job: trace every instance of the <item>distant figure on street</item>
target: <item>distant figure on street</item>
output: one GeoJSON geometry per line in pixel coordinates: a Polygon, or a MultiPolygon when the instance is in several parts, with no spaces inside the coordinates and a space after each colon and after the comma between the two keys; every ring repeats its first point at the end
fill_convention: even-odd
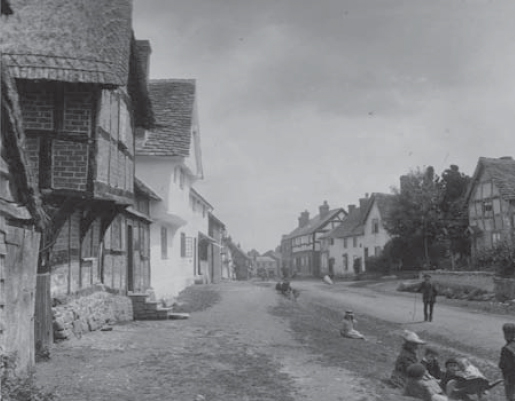
{"type": "Polygon", "coordinates": [[[506,344],[502,347],[499,364],[499,368],[501,369],[504,381],[505,393],[507,401],[515,401],[515,324],[511,323],[505,323],[502,328],[506,344]]]}
{"type": "Polygon", "coordinates": [[[354,317],[354,312],[349,310],[345,312],[342,324],[342,328],[340,329],[340,333],[343,337],[357,339],[364,339],[364,336],[358,331],[354,329],[355,325],[357,322],[354,317]]]}
{"type": "Polygon", "coordinates": [[[395,365],[390,378],[391,383],[395,386],[401,388],[405,387],[407,380],[407,370],[410,365],[418,362],[417,352],[419,345],[425,344],[425,341],[421,340],[417,334],[411,331],[405,330],[402,336],[404,341],[401,351],[396,360],[395,365]]]}
{"type": "Polygon", "coordinates": [[[431,280],[431,276],[428,274],[424,274],[424,281],[420,285],[417,290],[417,292],[421,292],[422,294],[424,309],[424,321],[428,321],[431,322],[433,318],[433,314],[434,304],[436,302],[437,292],[437,288],[435,284],[431,280]]]}
{"type": "Polygon", "coordinates": [[[422,365],[426,368],[427,372],[436,379],[439,380],[442,378],[442,374],[439,363],[438,358],[439,354],[438,350],[433,347],[429,346],[425,348],[424,356],[421,361],[422,365]]]}
{"type": "Polygon", "coordinates": [[[408,365],[407,372],[407,379],[404,391],[404,395],[417,398],[426,401],[448,401],[447,397],[441,388],[437,380],[433,376],[429,374],[423,364],[419,363],[408,365]]]}

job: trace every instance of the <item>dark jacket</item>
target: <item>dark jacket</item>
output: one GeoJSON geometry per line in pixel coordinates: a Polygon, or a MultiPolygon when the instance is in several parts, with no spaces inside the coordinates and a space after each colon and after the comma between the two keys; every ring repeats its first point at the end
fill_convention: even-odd
{"type": "Polygon", "coordinates": [[[501,348],[501,352],[499,364],[499,368],[501,369],[505,383],[515,384],[515,340],[514,339],[501,348]]]}
{"type": "Polygon", "coordinates": [[[422,293],[423,298],[423,302],[432,302],[434,303],[436,301],[437,291],[436,285],[434,283],[423,281],[420,285],[417,291],[422,293]]]}
{"type": "Polygon", "coordinates": [[[429,374],[436,379],[440,379],[442,378],[442,374],[438,360],[428,361],[426,359],[422,359],[420,363],[425,366],[426,369],[429,374]]]}

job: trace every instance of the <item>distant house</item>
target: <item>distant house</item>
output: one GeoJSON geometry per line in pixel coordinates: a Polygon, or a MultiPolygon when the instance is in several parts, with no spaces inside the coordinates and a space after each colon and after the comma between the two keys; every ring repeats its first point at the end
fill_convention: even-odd
{"type": "Polygon", "coordinates": [[[277,260],[269,256],[257,256],[255,260],[255,270],[257,275],[264,274],[269,278],[280,277],[279,266],[277,260]]]}
{"type": "Polygon", "coordinates": [[[253,274],[252,267],[252,260],[247,254],[240,246],[236,244],[228,237],[227,243],[227,247],[230,253],[230,257],[235,280],[247,280],[251,278],[253,274]]]}
{"type": "Polygon", "coordinates": [[[367,270],[367,259],[371,256],[380,256],[386,243],[390,240],[390,236],[384,228],[384,221],[388,218],[393,200],[393,195],[378,193],[373,193],[370,197],[360,198],[358,207],[354,205],[348,205],[348,217],[337,227],[322,237],[322,269],[325,274],[340,276],[353,275],[367,270]]]}
{"type": "Polygon", "coordinates": [[[195,81],[188,79],[166,79],[162,80],[150,80],[148,87],[152,106],[155,116],[155,125],[152,129],[139,130],[136,140],[136,175],[162,200],[150,202],[150,215],[153,221],[150,234],[151,286],[157,298],[169,299],[176,296],[181,290],[199,280],[205,281],[209,275],[207,271],[208,255],[207,248],[214,240],[208,234],[209,228],[208,217],[213,208],[194,188],[195,181],[203,178],[199,128],[197,113],[197,90],[195,81]]]}
{"type": "Polygon", "coordinates": [[[283,236],[281,241],[282,263],[283,270],[288,271],[290,275],[311,276],[321,276],[321,255],[320,238],[325,234],[339,225],[344,219],[347,213],[343,208],[339,208],[331,210],[326,202],[319,207],[319,214],[310,219],[308,211],[302,212],[299,218],[299,226],[289,234],[283,236]]]}
{"type": "Polygon", "coordinates": [[[379,257],[382,254],[384,247],[391,237],[384,227],[384,222],[389,218],[394,199],[394,195],[381,193],[373,193],[368,201],[366,209],[363,214],[363,237],[362,242],[363,250],[364,270],[366,270],[367,259],[371,256],[379,257]]]}
{"type": "Polygon", "coordinates": [[[339,277],[356,274],[363,271],[363,236],[364,232],[363,223],[363,208],[367,206],[366,202],[361,202],[363,206],[348,205],[348,214],[344,220],[336,227],[322,236],[321,237],[321,274],[339,277]]]}
{"type": "Polygon", "coordinates": [[[515,241],[514,235],[515,223],[515,161],[512,157],[492,158],[480,157],[470,184],[466,199],[468,204],[469,230],[471,237],[471,254],[474,259],[480,252],[493,247],[503,241],[513,245],[515,241]]]}
{"type": "Polygon", "coordinates": [[[210,212],[208,215],[208,234],[214,241],[210,242],[207,250],[208,254],[209,275],[211,283],[217,283],[221,281],[223,277],[223,262],[222,258],[223,252],[223,241],[226,234],[225,224],[210,212]]]}

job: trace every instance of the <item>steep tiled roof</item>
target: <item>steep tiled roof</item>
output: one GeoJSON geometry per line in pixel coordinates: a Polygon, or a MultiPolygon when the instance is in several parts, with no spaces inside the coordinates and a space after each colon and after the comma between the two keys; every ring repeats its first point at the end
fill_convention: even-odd
{"type": "Polygon", "coordinates": [[[134,184],[135,190],[136,190],[150,199],[158,201],[162,201],[162,198],[158,195],[149,187],[142,181],[136,177],[134,179],[134,184]]]}
{"type": "Polygon", "coordinates": [[[467,199],[469,199],[472,190],[480,176],[486,171],[487,171],[504,199],[515,199],[515,161],[511,158],[492,158],[480,157],[469,188],[467,199]]]}
{"type": "Polygon", "coordinates": [[[364,212],[363,218],[363,222],[367,217],[371,210],[374,203],[376,203],[382,220],[384,220],[388,218],[393,206],[395,200],[395,196],[391,194],[377,193],[373,193],[370,198],[372,200],[368,202],[367,208],[364,212]]]}
{"type": "Polygon", "coordinates": [[[84,1],[54,0],[9,0],[15,15],[0,24],[0,29],[2,61],[8,66],[13,78],[37,79],[117,85],[126,85],[128,76],[130,44],[132,33],[132,0],[106,0],[84,1]]]}
{"type": "Polygon", "coordinates": [[[155,127],[148,132],[148,137],[143,141],[137,143],[136,151],[138,155],[163,156],[182,156],[186,157],[190,155],[191,135],[194,113],[196,89],[195,80],[189,79],[167,79],[165,80],[151,80],[149,84],[149,90],[155,121],[155,127]]]}
{"type": "Polygon", "coordinates": [[[363,233],[362,217],[363,213],[360,207],[356,207],[350,212],[340,225],[324,235],[324,237],[335,238],[341,238],[353,236],[362,235],[363,233]]]}
{"type": "Polygon", "coordinates": [[[299,227],[294,230],[289,234],[283,237],[283,239],[291,238],[299,236],[313,233],[329,221],[343,209],[339,208],[335,209],[329,211],[327,215],[323,218],[320,217],[320,215],[317,215],[311,219],[309,221],[305,226],[299,227]]]}

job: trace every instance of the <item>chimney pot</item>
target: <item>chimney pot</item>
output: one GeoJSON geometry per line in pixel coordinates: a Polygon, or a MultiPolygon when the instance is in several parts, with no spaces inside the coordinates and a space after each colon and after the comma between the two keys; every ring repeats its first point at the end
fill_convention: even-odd
{"type": "Polygon", "coordinates": [[[327,202],[328,201],[324,201],[323,205],[319,206],[320,218],[323,218],[328,215],[329,211],[329,206],[327,202]]]}

